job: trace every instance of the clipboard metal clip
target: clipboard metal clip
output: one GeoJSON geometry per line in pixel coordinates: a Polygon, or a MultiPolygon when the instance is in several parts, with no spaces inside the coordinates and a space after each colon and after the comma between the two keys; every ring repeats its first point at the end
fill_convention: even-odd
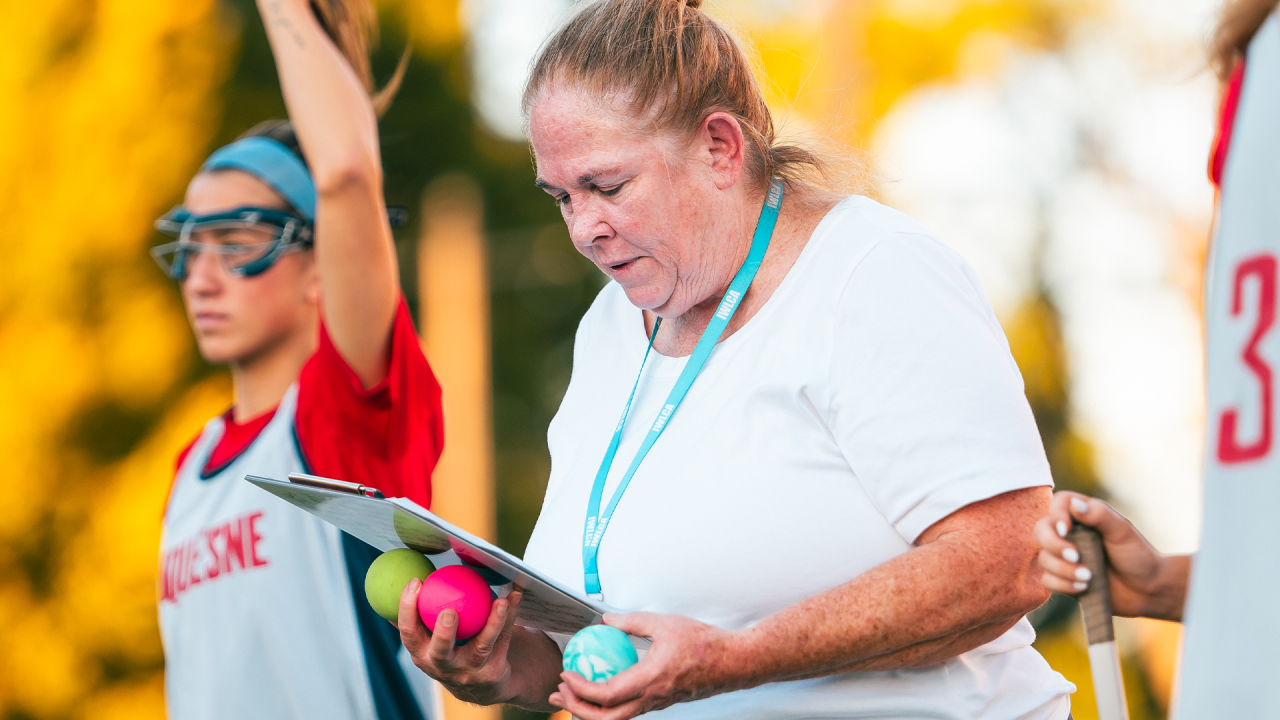
{"type": "Polygon", "coordinates": [[[287,476],[291,483],[320,488],[378,499],[385,499],[385,495],[378,489],[359,484],[333,479],[298,473],[292,473],[287,476]]]}

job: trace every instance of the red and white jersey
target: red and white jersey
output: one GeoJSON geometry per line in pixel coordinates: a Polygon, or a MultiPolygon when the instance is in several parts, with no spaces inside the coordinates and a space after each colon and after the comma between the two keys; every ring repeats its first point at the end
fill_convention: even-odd
{"type": "Polygon", "coordinates": [[[229,415],[212,419],[181,459],[165,514],[159,594],[160,627],[166,655],[166,695],[170,717],[180,720],[227,718],[365,718],[381,720],[441,718],[434,684],[412,665],[395,628],[374,613],[364,597],[363,577],[377,550],[243,480],[246,473],[282,479],[292,472],[312,472],[378,487],[391,496],[406,496],[425,506],[430,500],[430,474],[442,445],[439,389],[422,353],[403,301],[394,324],[389,377],[366,391],[322,330],[319,348],[277,408],[266,417],[236,427],[229,415]]]}
{"type": "Polygon", "coordinates": [[[1206,304],[1208,388],[1208,432],[1203,541],[1194,566],[1186,613],[1186,631],[1177,716],[1183,720],[1280,718],[1280,695],[1274,691],[1276,647],[1280,647],[1280,614],[1275,610],[1280,581],[1272,555],[1280,546],[1280,524],[1275,517],[1280,504],[1280,447],[1276,431],[1280,330],[1276,327],[1278,267],[1280,263],[1280,23],[1273,13],[1253,39],[1247,55],[1247,69],[1239,68],[1227,91],[1214,170],[1221,173],[1219,216],[1209,264],[1206,304]]]}

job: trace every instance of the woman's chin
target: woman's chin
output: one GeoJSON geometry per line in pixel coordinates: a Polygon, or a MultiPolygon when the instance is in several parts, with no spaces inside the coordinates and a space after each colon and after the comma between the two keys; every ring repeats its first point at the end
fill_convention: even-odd
{"type": "Polygon", "coordinates": [[[227,365],[235,362],[248,354],[243,346],[244,343],[229,342],[227,338],[197,338],[197,346],[202,357],[207,363],[214,365],[227,365]]]}
{"type": "Polygon", "coordinates": [[[629,300],[634,306],[643,310],[661,311],[670,298],[671,292],[648,285],[641,285],[630,287],[624,285],[623,289],[629,300]]]}

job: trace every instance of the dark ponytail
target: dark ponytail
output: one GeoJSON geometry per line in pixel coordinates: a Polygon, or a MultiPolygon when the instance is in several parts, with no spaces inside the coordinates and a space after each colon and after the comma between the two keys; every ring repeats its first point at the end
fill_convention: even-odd
{"type": "Polygon", "coordinates": [[[1278,0],[1226,0],[1217,25],[1210,39],[1210,63],[1221,81],[1227,82],[1237,63],[1244,56],[1249,44],[1266,19],[1277,6],[1278,0]]]}

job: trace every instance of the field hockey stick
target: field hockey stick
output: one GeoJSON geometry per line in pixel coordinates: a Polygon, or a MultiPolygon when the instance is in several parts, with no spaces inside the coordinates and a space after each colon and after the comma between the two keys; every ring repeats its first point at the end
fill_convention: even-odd
{"type": "Polygon", "coordinates": [[[1084,624],[1099,720],[1129,720],[1122,673],[1115,639],[1108,582],[1106,553],[1101,535],[1093,528],[1076,523],[1067,538],[1078,550],[1081,564],[1091,570],[1092,576],[1087,590],[1078,597],[1084,624]]]}

